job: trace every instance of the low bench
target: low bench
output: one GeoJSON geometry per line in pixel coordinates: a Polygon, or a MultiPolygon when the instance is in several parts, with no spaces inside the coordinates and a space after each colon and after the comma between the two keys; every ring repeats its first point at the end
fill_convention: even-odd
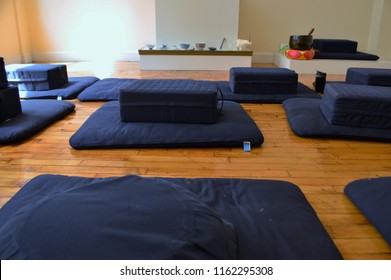
{"type": "Polygon", "coordinates": [[[218,110],[217,84],[214,82],[183,79],[143,79],[136,80],[120,90],[119,99],[120,111],[120,115],[123,122],[172,123],[189,123],[208,124],[217,122],[218,110]]]}
{"type": "Polygon", "coordinates": [[[298,82],[298,74],[294,71],[283,68],[266,68],[244,67],[234,67],[230,69],[230,76],[229,85],[233,93],[242,94],[263,94],[261,93],[270,94],[294,94],[297,92],[298,82]]]}
{"type": "Polygon", "coordinates": [[[9,83],[18,87],[22,91],[42,91],[56,89],[62,87],[68,83],[68,77],[66,65],[60,64],[11,64],[6,66],[7,77],[9,83]]]}
{"type": "Polygon", "coordinates": [[[352,67],[347,70],[346,77],[346,83],[353,84],[357,84],[375,86],[386,86],[391,87],[391,69],[366,68],[356,68],[352,67]]]}

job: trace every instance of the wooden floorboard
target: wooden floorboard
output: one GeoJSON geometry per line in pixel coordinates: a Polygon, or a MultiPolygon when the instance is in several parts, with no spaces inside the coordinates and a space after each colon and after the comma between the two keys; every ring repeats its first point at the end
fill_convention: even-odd
{"type": "MultiPolygon", "coordinates": [[[[148,176],[187,177],[191,178],[202,177],[247,178],[282,180],[292,182],[300,187],[315,210],[326,229],[343,255],[347,259],[391,259],[391,248],[377,231],[343,193],[344,186],[353,180],[368,177],[391,176],[391,144],[361,141],[301,138],[293,134],[287,122],[286,116],[281,104],[243,104],[244,108],[257,123],[265,137],[263,146],[253,148],[249,154],[238,148],[149,149],[93,150],[75,150],[70,147],[68,140],[92,113],[101,106],[103,102],[80,102],[72,99],[76,106],[76,111],[27,140],[13,145],[0,146],[0,206],[4,205],[24,184],[37,175],[49,173],[77,176],[98,177],[118,176],[129,174],[148,176]]],[[[97,65],[86,63],[68,63],[69,76],[80,76],[93,75],[101,77],[138,78],[186,78],[210,80],[229,80],[229,71],[141,71],[138,62],[117,62],[112,69],[95,72],[97,65]]],[[[311,87],[315,75],[299,75],[300,81],[311,87]]],[[[328,80],[344,81],[344,75],[329,75],[328,80]]],[[[273,65],[253,65],[257,67],[273,67],[273,65]]]]}

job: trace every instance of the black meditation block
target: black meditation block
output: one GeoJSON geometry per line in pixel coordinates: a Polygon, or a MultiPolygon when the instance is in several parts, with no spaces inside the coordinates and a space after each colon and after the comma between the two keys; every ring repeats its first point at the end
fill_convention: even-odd
{"type": "Polygon", "coordinates": [[[233,93],[244,94],[274,94],[272,93],[281,94],[293,94],[297,92],[298,82],[298,74],[294,71],[283,68],[265,68],[243,67],[234,67],[230,69],[230,79],[229,84],[233,93]]]}
{"type": "Polygon", "coordinates": [[[371,128],[382,128],[391,129],[391,87],[370,86],[338,83],[333,83],[326,85],[320,108],[329,123],[336,125],[342,125],[354,127],[371,128]]]}
{"type": "Polygon", "coordinates": [[[19,90],[24,91],[42,91],[56,89],[62,87],[68,83],[68,77],[66,65],[58,64],[12,64],[6,66],[6,70],[9,83],[18,86],[19,90]]]}
{"type": "Polygon", "coordinates": [[[377,86],[386,86],[391,87],[391,69],[369,68],[354,68],[352,67],[347,70],[345,83],[354,84],[368,85],[377,86]]]}
{"type": "Polygon", "coordinates": [[[133,82],[120,90],[119,100],[120,106],[120,114],[123,122],[138,122],[161,123],[190,123],[205,124],[216,123],[218,115],[217,99],[217,88],[216,83],[206,81],[167,79],[141,79],[133,82]]]}
{"type": "Polygon", "coordinates": [[[7,77],[5,70],[4,60],[1,56],[0,59],[0,89],[6,88],[8,86],[8,82],[7,77]]]}
{"type": "Polygon", "coordinates": [[[8,87],[0,90],[0,123],[7,120],[12,118],[18,115],[22,112],[20,100],[19,95],[18,88],[14,87],[8,87]]]}

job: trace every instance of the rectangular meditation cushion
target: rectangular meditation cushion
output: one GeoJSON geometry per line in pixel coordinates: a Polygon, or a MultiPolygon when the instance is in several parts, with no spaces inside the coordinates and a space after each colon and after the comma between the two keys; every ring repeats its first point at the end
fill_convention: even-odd
{"type": "Polygon", "coordinates": [[[346,83],[352,84],[356,84],[376,86],[386,86],[391,87],[391,69],[364,68],[352,68],[347,69],[346,79],[346,83]]]}
{"type": "Polygon", "coordinates": [[[0,89],[6,88],[8,85],[7,75],[6,74],[4,61],[3,57],[0,57],[0,89]]]}
{"type": "Polygon", "coordinates": [[[24,91],[42,91],[56,89],[62,87],[68,83],[68,77],[66,65],[58,64],[12,64],[6,66],[6,70],[9,83],[18,86],[19,90],[24,91]]]}
{"type": "Polygon", "coordinates": [[[298,80],[298,74],[294,71],[283,68],[265,68],[243,67],[234,67],[230,69],[230,76],[229,85],[233,93],[242,94],[294,94],[297,92],[298,80]]]}
{"type": "Polygon", "coordinates": [[[331,124],[367,128],[391,129],[391,87],[370,86],[349,84],[337,83],[332,83],[326,85],[323,97],[321,101],[320,108],[328,122],[331,124]]]}
{"type": "Polygon", "coordinates": [[[0,123],[1,123],[18,115],[22,113],[21,104],[19,96],[18,88],[10,86],[10,87],[5,88],[0,90],[0,123]]]}
{"type": "Polygon", "coordinates": [[[120,90],[119,98],[120,108],[120,114],[122,121],[127,122],[173,123],[186,123],[209,124],[216,122],[218,114],[217,101],[217,85],[215,82],[181,79],[143,79],[136,80],[120,90]]]}
{"type": "Polygon", "coordinates": [[[331,53],[356,53],[358,44],[356,41],[347,40],[343,39],[314,39],[313,42],[313,49],[314,49],[320,52],[331,53]]]}

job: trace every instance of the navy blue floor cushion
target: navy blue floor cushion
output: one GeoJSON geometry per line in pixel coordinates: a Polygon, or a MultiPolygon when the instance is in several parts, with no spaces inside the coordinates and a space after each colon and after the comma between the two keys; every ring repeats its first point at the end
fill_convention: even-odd
{"type": "Polygon", "coordinates": [[[0,210],[0,259],[104,259],[139,259],[259,259],[317,259],[342,259],[341,255],[302,192],[297,186],[285,181],[205,178],[200,179],[145,177],[131,175],[120,177],[98,178],[70,177],[59,175],[40,175],[29,182],[9,201],[0,210]]]}
{"type": "Polygon", "coordinates": [[[99,78],[90,76],[92,77],[69,77],[67,84],[59,88],[50,90],[36,91],[19,91],[21,98],[28,99],[57,99],[59,96],[63,99],[74,99],[78,96],[80,92],[92,85],[99,80],[99,78]]]}
{"type": "Polygon", "coordinates": [[[369,68],[360,68],[352,67],[347,69],[345,82],[351,84],[369,85],[374,86],[386,86],[391,87],[391,69],[369,68]]]}
{"type": "Polygon", "coordinates": [[[374,178],[362,179],[351,182],[345,187],[344,192],[351,200],[379,231],[389,244],[391,247],[391,177],[381,177],[379,178],[374,178]]]}
{"type": "Polygon", "coordinates": [[[321,96],[310,88],[299,82],[297,85],[297,89],[296,92],[288,93],[261,93],[263,94],[250,93],[246,94],[242,93],[236,93],[232,92],[231,88],[228,81],[219,81],[218,86],[222,93],[224,100],[233,101],[243,103],[282,103],[284,100],[292,98],[298,98],[302,97],[311,98],[321,98],[321,96]]]}
{"type": "Polygon", "coordinates": [[[83,90],[78,96],[78,100],[83,101],[114,101],[119,99],[119,94],[121,89],[127,86],[136,79],[114,78],[106,78],[101,80],[100,80],[89,87],[83,90]]]}
{"type": "Polygon", "coordinates": [[[7,75],[9,83],[19,88],[19,90],[28,91],[42,91],[56,89],[62,87],[68,83],[68,79],[67,68],[65,64],[11,64],[6,66],[7,75]]]}
{"type": "Polygon", "coordinates": [[[225,146],[231,147],[242,146],[244,141],[250,141],[253,146],[260,146],[263,142],[263,136],[256,124],[246,112],[240,104],[233,102],[225,101],[222,112],[215,124],[194,124],[172,123],[138,123],[122,122],[119,111],[119,101],[112,101],[105,104],[94,113],[90,117],[70,139],[70,145],[76,149],[107,148],[150,147],[202,147],[225,146]]]}
{"type": "Polygon", "coordinates": [[[5,69],[5,65],[3,57],[0,57],[0,90],[7,87],[8,85],[7,75],[5,69]]]}
{"type": "Polygon", "coordinates": [[[292,130],[297,135],[303,137],[326,138],[331,138],[335,139],[339,138],[344,139],[363,140],[387,142],[391,142],[391,129],[370,128],[341,125],[334,125],[329,123],[320,108],[321,103],[321,99],[298,98],[296,99],[290,99],[283,102],[283,106],[287,115],[287,119],[292,130]]]}
{"type": "Polygon", "coordinates": [[[22,113],[11,119],[0,124],[0,144],[10,144],[19,141],[24,140],[47,127],[47,126],[74,111],[74,104],[68,101],[46,100],[27,100],[21,102],[22,113]]]}

